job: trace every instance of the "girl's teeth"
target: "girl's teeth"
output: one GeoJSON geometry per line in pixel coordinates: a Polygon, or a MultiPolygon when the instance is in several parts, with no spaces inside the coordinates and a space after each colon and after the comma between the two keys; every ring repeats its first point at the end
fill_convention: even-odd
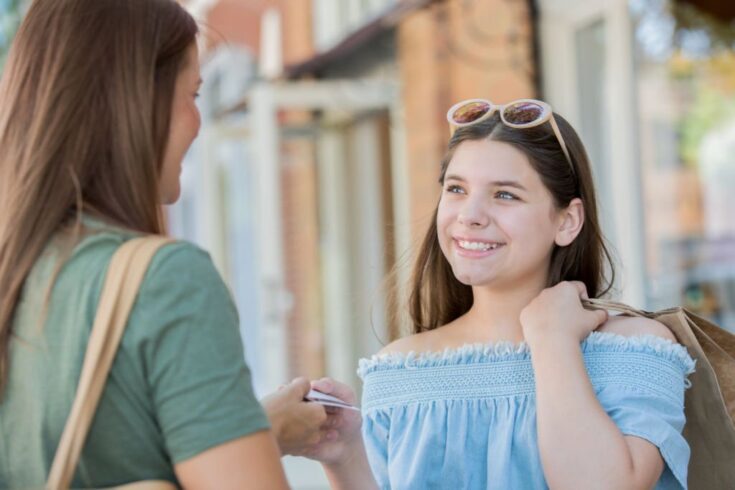
{"type": "Polygon", "coordinates": [[[487,243],[475,242],[463,241],[459,241],[460,247],[464,249],[476,251],[485,251],[498,248],[498,244],[496,243],[491,244],[487,243]]]}

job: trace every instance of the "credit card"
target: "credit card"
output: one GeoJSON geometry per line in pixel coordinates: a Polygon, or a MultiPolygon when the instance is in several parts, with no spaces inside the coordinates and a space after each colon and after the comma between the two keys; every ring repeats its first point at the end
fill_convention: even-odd
{"type": "Polygon", "coordinates": [[[354,410],[359,412],[359,408],[349,404],[342,400],[336,397],[326,394],[320,392],[312,389],[305,397],[305,400],[321,404],[321,405],[354,410]]]}

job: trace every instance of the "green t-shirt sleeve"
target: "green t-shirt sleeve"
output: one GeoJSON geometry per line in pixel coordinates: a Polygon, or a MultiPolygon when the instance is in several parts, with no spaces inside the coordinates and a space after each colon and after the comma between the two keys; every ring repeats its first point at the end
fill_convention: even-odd
{"type": "Polygon", "coordinates": [[[173,463],[178,463],[215,446],[269,427],[268,420],[253,392],[250,373],[245,361],[238,325],[238,315],[228,290],[207,254],[191,244],[180,242],[163,247],[155,256],[147,273],[129,321],[148,385],[156,418],[162,432],[167,451],[173,463]]]}

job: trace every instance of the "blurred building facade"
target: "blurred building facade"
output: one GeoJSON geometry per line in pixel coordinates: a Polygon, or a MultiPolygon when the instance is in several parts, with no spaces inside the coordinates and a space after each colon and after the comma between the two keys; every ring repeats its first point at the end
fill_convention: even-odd
{"type": "MultiPolygon", "coordinates": [[[[405,332],[399,320],[406,309],[391,307],[385,291],[406,281],[413,252],[423,236],[439,196],[438,168],[449,135],[444,113],[454,101],[482,96],[501,103],[524,97],[542,97],[579,130],[593,162],[603,226],[618,258],[615,297],[648,310],[682,304],[735,331],[735,127],[735,8],[707,0],[207,0],[195,2],[206,25],[203,108],[208,125],[188,160],[184,200],[171,213],[174,231],[209,248],[228,279],[239,304],[245,345],[260,393],[296,375],[333,376],[360,388],[354,372],[358,360],[405,332]]],[[[293,481],[323,483],[312,466],[290,472],[293,481]]]]}

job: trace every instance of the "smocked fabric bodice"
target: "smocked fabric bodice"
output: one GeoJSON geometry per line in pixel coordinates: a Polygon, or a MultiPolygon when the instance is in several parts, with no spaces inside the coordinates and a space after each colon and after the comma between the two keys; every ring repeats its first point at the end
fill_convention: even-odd
{"type": "MultiPolygon", "coordinates": [[[[499,343],[491,345],[471,345],[438,353],[388,354],[361,360],[358,373],[364,382],[362,406],[364,419],[363,431],[371,466],[381,488],[403,489],[428,488],[528,489],[547,488],[540,461],[536,431],[535,383],[528,344],[499,343]]],[[[644,438],[659,448],[667,466],[656,488],[686,488],[689,447],[681,434],[684,424],[684,394],[694,362],[683,346],[655,336],[625,337],[616,334],[593,332],[581,345],[586,368],[596,394],[603,407],[624,434],[644,438]]]]}

